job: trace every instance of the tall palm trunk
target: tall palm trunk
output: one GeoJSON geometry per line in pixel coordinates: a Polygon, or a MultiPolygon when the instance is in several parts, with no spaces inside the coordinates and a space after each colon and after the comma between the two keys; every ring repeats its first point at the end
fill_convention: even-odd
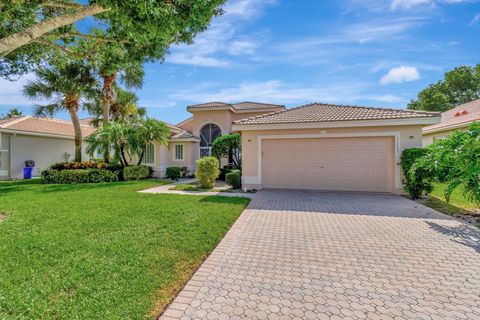
{"type": "MultiPolygon", "coordinates": [[[[111,74],[107,75],[103,72],[101,73],[103,80],[103,86],[102,90],[103,98],[103,104],[102,108],[103,114],[103,125],[108,124],[110,116],[110,111],[113,100],[114,93],[113,90],[113,84],[116,78],[116,74],[115,72],[111,74]]],[[[105,162],[109,162],[109,149],[110,147],[107,143],[104,147],[104,151],[103,156],[105,162]]]]}
{"type": "Polygon", "coordinates": [[[79,119],[78,115],[79,103],[79,97],[75,96],[66,97],[65,104],[70,114],[72,123],[74,128],[75,153],[74,161],[78,162],[82,162],[82,133],[79,119]]]}

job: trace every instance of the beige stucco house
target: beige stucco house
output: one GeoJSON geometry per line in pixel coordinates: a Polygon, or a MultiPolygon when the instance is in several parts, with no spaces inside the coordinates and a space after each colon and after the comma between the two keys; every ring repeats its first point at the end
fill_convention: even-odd
{"type": "MultiPolygon", "coordinates": [[[[236,132],[242,133],[242,181],[245,189],[278,188],[403,193],[403,188],[401,180],[400,155],[405,148],[422,146],[422,127],[440,123],[440,115],[436,113],[406,110],[323,104],[311,104],[287,110],[283,105],[249,102],[235,103],[211,102],[187,107],[192,117],[176,125],[168,124],[171,135],[167,146],[154,141],[148,145],[143,162],[154,169],[154,176],[163,177],[168,166],[186,167],[193,173],[195,169],[195,161],[201,157],[210,155],[212,143],[218,136],[236,132]]],[[[37,162],[37,174],[51,164],[60,161],[68,161],[73,153],[73,127],[68,121],[27,117],[20,117],[0,121],[0,175],[19,179],[24,161],[32,159],[37,162]]],[[[85,137],[95,129],[85,121],[82,125],[85,137]]]]}
{"type": "Polygon", "coordinates": [[[232,129],[242,133],[242,181],[245,189],[278,188],[403,193],[403,188],[401,180],[400,155],[405,148],[422,147],[422,127],[438,123],[440,118],[438,113],[404,110],[322,104],[311,104],[266,115],[235,121],[232,129]]]}
{"type": "Polygon", "coordinates": [[[423,128],[423,145],[426,146],[431,144],[438,139],[443,139],[455,130],[466,130],[471,123],[480,121],[480,99],[458,106],[441,114],[441,119],[440,123],[429,126],[423,128]]]}
{"type": "MultiPolygon", "coordinates": [[[[74,132],[71,122],[57,119],[39,118],[27,116],[15,116],[15,117],[0,120],[0,179],[19,179],[23,177],[23,168],[26,160],[34,160],[36,163],[33,174],[36,176],[40,175],[40,172],[52,164],[57,162],[70,161],[74,152],[74,132]]],[[[81,124],[83,136],[87,136],[93,132],[94,128],[86,124],[81,124]]],[[[85,149],[82,157],[88,159],[85,149]]]]}
{"type": "MultiPolygon", "coordinates": [[[[193,173],[195,169],[195,161],[202,156],[210,155],[210,151],[213,140],[220,135],[232,133],[232,123],[236,120],[273,112],[285,110],[284,106],[278,105],[247,102],[232,104],[214,102],[205,104],[190,106],[186,108],[193,116],[177,125],[167,124],[170,130],[170,139],[168,145],[163,145],[155,141],[149,144],[145,153],[143,163],[152,167],[154,171],[154,176],[164,177],[166,168],[170,166],[186,167],[193,173]]],[[[71,161],[74,153],[74,135],[73,126],[70,121],[47,118],[39,118],[27,116],[21,116],[0,120],[0,179],[19,179],[23,177],[23,168],[26,160],[34,160],[36,164],[33,175],[37,176],[51,165],[57,162],[71,161]]],[[[90,123],[90,119],[82,119],[81,124],[84,139],[96,129],[90,123]]],[[[90,158],[85,152],[86,144],[83,144],[84,152],[82,158],[86,160],[90,158]]]]}

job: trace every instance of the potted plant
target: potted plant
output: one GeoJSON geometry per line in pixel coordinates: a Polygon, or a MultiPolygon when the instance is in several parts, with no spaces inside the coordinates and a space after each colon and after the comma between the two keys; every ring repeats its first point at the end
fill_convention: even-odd
{"type": "Polygon", "coordinates": [[[33,167],[35,167],[35,161],[31,160],[27,160],[26,162],[25,160],[24,175],[24,179],[31,179],[32,177],[33,167]]]}

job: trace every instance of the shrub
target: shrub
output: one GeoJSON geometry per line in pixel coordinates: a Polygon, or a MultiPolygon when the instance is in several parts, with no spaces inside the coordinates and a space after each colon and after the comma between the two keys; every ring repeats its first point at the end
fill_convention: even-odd
{"type": "Polygon", "coordinates": [[[108,166],[104,163],[91,160],[90,161],[80,162],[62,162],[51,165],[50,168],[51,170],[55,170],[59,171],[64,170],[69,170],[90,169],[104,169],[108,166]]]}
{"type": "Polygon", "coordinates": [[[422,163],[417,165],[417,162],[424,157],[428,155],[428,149],[420,148],[410,148],[404,150],[401,156],[401,164],[404,177],[405,191],[408,192],[413,199],[417,199],[425,193],[429,193],[432,189],[431,179],[432,171],[427,166],[427,162],[423,161],[422,163]]]}
{"type": "Polygon", "coordinates": [[[235,134],[223,135],[214,140],[211,151],[212,156],[219,158],[229,158],[229,164],[233,165],[237,169],[241,169],[241,138],[240,134],[236,133],[235,134]]]}
{"type": "Polygon", "coordinates": [[[227,174],[226,173],[225,182],[230,185],[235,189],[240,189],[241,187],[241,171],[239,170],[233,170],[233,171],[227,174]]]}
{"type": "Polygon", "coordinates": [[[188,167],[183,166],[182,168],[181,166],[181,174],[182,178],[184,178],[188,176],[190,172],[190,169],[189,171],[188,167]]]}
{"type": "Polygon", "coordinates": [[[123,173],[123,167],[121,164],[117,163],[109,163],[107,164],[106,165],[105,170],[107,170],[117,174],[119,182],[124,180],[123,173]]]}
{"type": "Polygon", "coordinates": [[[44,170],[42,173],[42,183],[61,184],[84,183],[112,182],[117,181],[119,177],[114,173],[108,170],[92,169],[83,169],[79,170],[44,170]]]}
{"type": "Polygon", "coordinates": [[[215,185],[215,181],[219,175],[219,168],[218,170],[219,164],[217,158],[213,157],[205,157],[196,161],[196,170],[195,175],[199,180],[202,188],[209,189],[213,188],[215,185]]]}
{"type": "Polygon", "coordinates": [[[137,180],[145,179],[151,177],[152,173],[152,171],[151,167],[143,165],[137,165],[135,166],[128,166],[123,169],[123,174],[124,178],[126,181],[137,180]]]}
{"type": "Polygon", "coordinates": [[[167,167],[166,170],[165,177],[175,181],[179,180],[182,176],[182,169],[179,167],[175,167],[167,167]]]}
{"type": "Polygon", "coordinates": [[[219,179],[218,177],[218,179],[222,181],[225,181],[226,177],[226,175],[234,170],[233,166],[229,165],[227,165],[220,169],[219,179]]]}

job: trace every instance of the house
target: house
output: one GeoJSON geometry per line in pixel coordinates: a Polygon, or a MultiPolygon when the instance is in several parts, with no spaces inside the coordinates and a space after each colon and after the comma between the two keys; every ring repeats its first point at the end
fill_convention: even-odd
{"type": "MultiPolygon", "coordinates": [[[[74,154],[74,132],[72,123],[64,120],[45,118],[39,118],[27,116],[15,116],[10,119],[0,119],[0,179],[19,179],[23,177],[23,168],[26,160],[34,160],[36,164],[33,174],[36,176],[40,175],[41,171],[48,168],[52,164],[58,162],[71,161],[74,154]]],[[[81,125],[84,138],[93,132],[95,128],[87,124],[81,125]]],[[[84,149],[83,156],[86,160],[88,157],[84,149]]]]}
{"type": "Polygon", "coordinates": [[[284,105],[268,104],[253,102],[244,102],[231,104],[220,102],[211,102],[207,103],[188,106],[187,109],[193,116],[176,125],[167,124],[170,129],[172,134],[168,145],[166,146],[154,141],[147,147],[147,151],[145,155],[144,163],[151,166],[154,171],[154,176],[163,177],[167,167],[172,166],[186,167],[193,173],[195,169],[195,162],[201,157],[210,156],[212,143],[218,136],[232,133],[232,123],[237,120],[285,110],[284,105]]]}
{"type": "MultiPolygon", "coordinates": [[[[232,104],[214,102],[205,104],[189,106],[187,110],[192,113],[192,117],[177,125],[167,124],[170,130],[170,140],[167,146],[156,142],[149,143],[143,159],[143,163],[152,167],[154,171],[154,176],[163,177],[168,166],[185,166],[193,173],[195,169],[195,161],[202,156],[210,155],[210,151],[213,140],[220,135],[231,133],[233,121],[276,111],[285,110],[285,106],[247,102],[232,104]]],[[[33,174],[37,176],[51,165],[58,162],[72,161],[74,152],[74,132],[71,121],[47,118],[39,118],[27,116],[16,116],[11,118],[0,120],[0,179],[19,179],[23,177],[23,168],[26,160],[33,160],[37,163],[33,174]]],[[[87,137],[96,130],[90,123],[92,118],[80,119],[83,137],[87,137]]],[[[82,158],[86,160],[90,158],[85,152],[86,144],[84,142],[82,158]]]]}
{"type": "MultiPolygon", "coordinates": [[[[195,161],[201,157],[210,156],[212,143],[218,136],[238,132],[242,134],[242,181],[245,189],[277,188],[401,193],[403,188],[401,180],[400,155],[405,148],[422,147],[422,127],[438,124],[441,116],[433,112],[313,103],[288,110],[282,105],[247,102],[235,103],[211,102],[186,107],[193,116],[176,125],[167,124],[170,130],[170,139],[167,146],[154,141],[147,145],[143,163],[153,168],[154,176],[163,177],[167,167],[174,166],[187,167],[192,173],[195,169],[195,161]]],[[[54,162],[71,160],[73,152],[73,127],[69,121],[26,117],[18,117],[0,121],[1,146],[0,157],[0,173],[16,178],[20,177],[24,161],[32,159],[38,163],[37,173],[54,162]]],[[[85,138],[95,129],[86,120],[81,123],[85,138]]]]}
{"type": "Polygon", "coordinates": [[[466,130],[471,123],[480,121],[480,99],[479,99],[458,106],[441,114],[441,119],[440,123],[429,126],[423,128],[423,145],[426,146],[432,144],[435,140],[444,138],[445,137],[455,130],[466,130]]]}
{"type": "Polygon", "coordinates": [[[422,127],[439,123],[440,118],[438,113],[416,111],[314,103],[291,109],[235,121],[232,129],[242,134],[242,186],[247,189],[277,188],[374,192],[403,193],[401,178],[400,157],[403,149],[422,146],[422,127]]]}

